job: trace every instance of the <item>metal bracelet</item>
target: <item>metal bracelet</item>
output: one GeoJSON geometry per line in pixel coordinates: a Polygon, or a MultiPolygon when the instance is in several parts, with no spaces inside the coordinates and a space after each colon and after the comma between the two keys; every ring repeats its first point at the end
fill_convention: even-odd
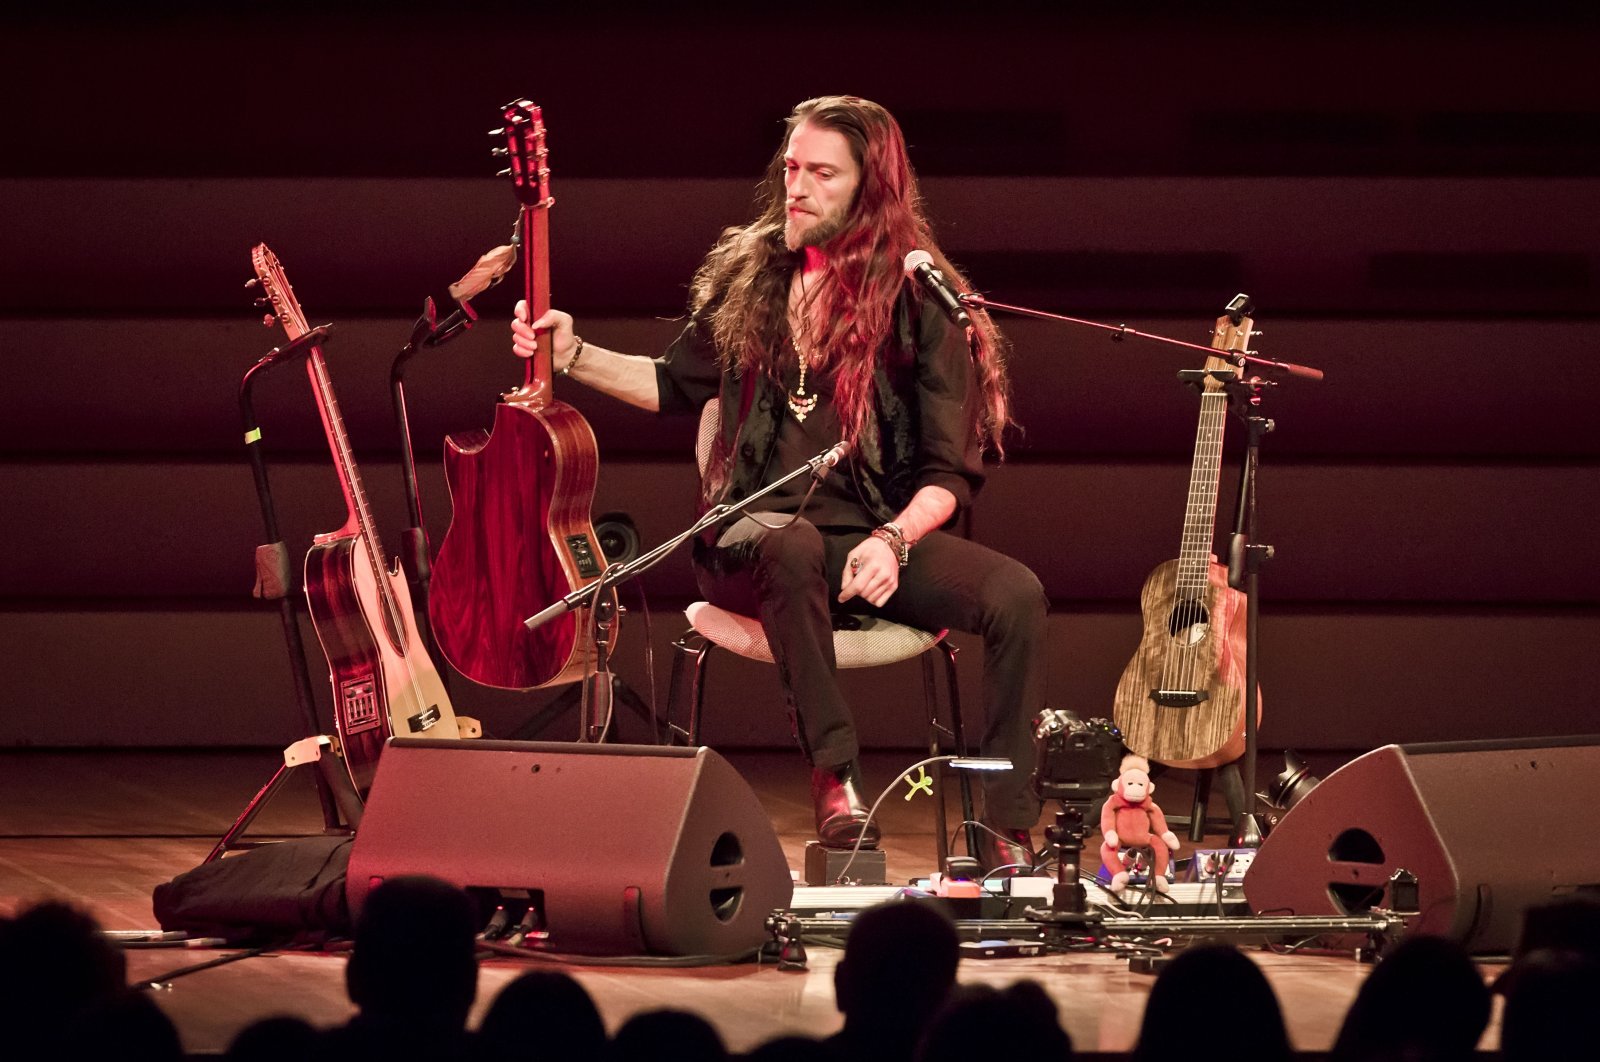
{"type": "Polygon", "coordinates": [[[557,371],[559,376],[570,376],[583,352],[585,344],[581,336],[575,336],[575,349],[572,356],[563,368],[557,371]]]}

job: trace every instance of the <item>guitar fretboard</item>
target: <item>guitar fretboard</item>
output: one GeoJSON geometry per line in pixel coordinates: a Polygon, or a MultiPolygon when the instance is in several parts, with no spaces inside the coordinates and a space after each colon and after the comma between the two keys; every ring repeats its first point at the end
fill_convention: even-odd
{"type": "MultiPolygon", "coordinates": [[[[1195,443],[1174,594],[1179,602],[1204,600],[1209,582],[1220,478],[1220,470],[1229,400],[1222,381],[1214,377],[1208,377],[1203,381],[1195,443]]],[[[1224,315],[1217,320],[1212,343],[1215,350],[1243,350],[1252,334],[1253,322],[1246,316],[1236,326],[1224,315]]],[[[1236,372],[1235,367],[1221,357],[1208,357],[1205,367],[1208,372],[1236,372]]]]}

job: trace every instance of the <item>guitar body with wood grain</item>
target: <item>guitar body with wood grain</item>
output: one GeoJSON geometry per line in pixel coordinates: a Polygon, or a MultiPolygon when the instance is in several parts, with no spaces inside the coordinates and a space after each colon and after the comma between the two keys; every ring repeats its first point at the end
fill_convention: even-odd
{"type": "Polygon", "coordinates": [[[1245,635],[1246,596],[1228,586],[1226,567],[1208,560],[1204,593],[1180,606],[1177,596],[1178,559],[1160,564],[1147,579],[1140,595],[1144,627],[1140,645],[1121,676],[1116,693],[1114,715],[1127,747],[1153,761],[1177,767],[1200,769],[1235,761],[1244,752],[1245,635]],[[1160,702],[1163,674],[1181,672],[1187,666],[1193,671],[1177,681],[1168,705],[1160,702]],[[1185,693],[1197,694],[1192,704],[1185,693]]]}

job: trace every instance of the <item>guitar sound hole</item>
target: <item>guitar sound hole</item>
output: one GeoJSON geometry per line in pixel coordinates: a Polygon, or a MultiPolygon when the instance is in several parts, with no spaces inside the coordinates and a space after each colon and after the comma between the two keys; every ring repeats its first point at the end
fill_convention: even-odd
{"type": "Polygon", "coordinates": [[[1180,602],[1172,611],[1169,618],[1169,633],[1181,646],[1194,646],[1200,644],[1205,638],[1209,629],[1209,612],[1202,602],[1180,602]]]}

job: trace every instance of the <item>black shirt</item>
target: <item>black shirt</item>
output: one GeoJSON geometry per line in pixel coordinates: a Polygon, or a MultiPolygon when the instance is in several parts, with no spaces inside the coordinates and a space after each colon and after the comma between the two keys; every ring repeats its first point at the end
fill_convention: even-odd
{"type": "MultiPolygon", "coordinates": [[[[844,434],[834,401],[834,381],[832,375],[809,369],[806,375],[807,394],[816,395],[816,403],[802,422],[789,407],[787,398],[799,381],[797,361],[783,383],[785,400],[780,408],[777,438],[760,485],[774,484],[795,468],[811,460],[840,441],[844,434]]],[[[804,517],[816,526],[870,529],[882,521],[875,520],[859,496],[847,462],[823,476],[812,491],[813,477],[808,474],[791,481],[752,505],[753,511],[796,514],[804,503],[804,517]]]]}
{"type": "MultiPolygon", "coordinates": [[[[891,332],[876,355],[872,414],[849,460],[850,478],[873,527],[898,515],[922,486],[936,485],[951,491],[959,510],[969,504],[985,479],[977,426],[982,399],[965,334],[909,281],[897,296],[891,332]]],[[[730,456],[728,468],[707,470],[704,504],[741,500],[765,483],[787,412],[785,386],[763,374],[724,371],[710,336],[710,324],[692,315],[684,330],[655,363],[661,414],[696,413],[711,399],[721,397],[721,449],[730,456]]],[[[837,439],[837,434],[806,455],[813,456],[837,439]]]]}

